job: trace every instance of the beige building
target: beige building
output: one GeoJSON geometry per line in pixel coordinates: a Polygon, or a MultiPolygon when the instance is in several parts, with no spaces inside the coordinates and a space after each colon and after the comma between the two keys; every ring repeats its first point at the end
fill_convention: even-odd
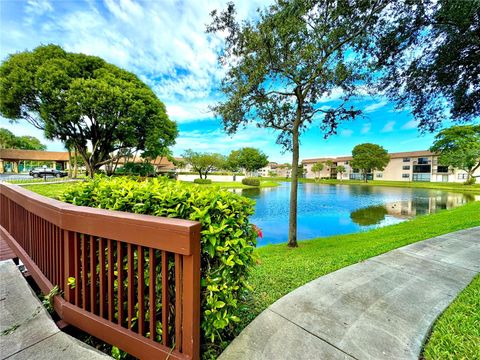
{"type": "MultiPolygon", "coordinates": [[[[383,171],[377,171],[367,174],[368,179],[396,181],[452,182],[465,182],[467,178],[467,174],[465,171],[442,165],[438,163],[438,156],[427,150],[420,151],[389,153],[390,159],[389,163],[383,171]]],[[[346,180],[351,179],[363,179],[363,175],[356,169],[354,169],[349,165],[352,159],[351,155],[346,157],[304,159],[302,162],[306,178],[325,178],[342,179],[346,180]],[[314,174],[311,167],[318,162],[324,163],[324,169],[318,174],[314,174]],[[336,171],[339,165],[345,166],[345,173],[341,174],[336,171]],[[326,160],[331,160],[334,164],[331,169],[325,165],[326,160]]],[[[480,169],[477,169],[473,176],[480,176],[480,169]]]]}
{"type": "Polygon", "coordinates": [[[291,166],[288,164],[279,164],[275,162],[269,162],[266,166],[262,168],[257,171],[257,175],[262,177],[266,177],[275,176],[289,178],[291,175],[291,166]]]}
{"type": "Polygon", "coordinates": [[[41,151],[33,150],[7,149],[0,149],[0,173],[24,173],[34,168],[45,166],[62,170],[68,169],[68,152],[62,152],[41,151]]]}

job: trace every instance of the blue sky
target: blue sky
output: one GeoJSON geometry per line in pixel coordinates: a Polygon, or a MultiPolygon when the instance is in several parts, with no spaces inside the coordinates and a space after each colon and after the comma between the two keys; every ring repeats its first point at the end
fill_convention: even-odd
{"type": "MultiPolygon", "coordinates": [[[[180,133],[173,151],[178,156],[187,148],[226,154],[239,147],[250,146],[259,148],[269,155],[270,160],[279,162],[290,161],[290,153],[282,154],[281,147],[275,144],[276,134],[272,131],[249,126],[232,137],[225,134],[220,120],[214,119],[207,107],[219,100],[220,96],[215,90],[224,72],[217,64],[215,51],[220,45],[219,39],[204,32],[211,10],[224,8],[226,1],[198,0],[183,1],[167,0],[151,1],[115,0],[0,0],[0,59],[4,60],[9,54],[25,50],[30,50],[41,44],[55,43],[72,52],[81,52],[102,57],[108,61],[135,73],[150,86],[166,105],[170,118],[178,122],[180,133]]],[[[411,116],[407,111],[395,111],[393,104],[381,97],[364,96],[356,101],[356,105],[365,112],[365,118],[342,124],[337,135],[324,140],[318,125],[314,124],[301,138],[300,159],[323,156],[348,155],[357,143],[372,142],[382,145],[390,152],[427,149],[432,144],[433,134],[420,135],[411,116]]],[[[0,127],[6,127],[18,135],[33,135],[42,139],[48,146],[48,150],[63,150],[62,143],[45,141],[40,131],[25,123],[12,124],[0,117],[0,127]]],[[[243,0],[236,1],[240,18],[254,17],[256,8],[266,5],[269,1],[243,0]]],[[[320,101],[327,106],[339,98],[339,93],[333,92],[329,97],[320,101]]]]}

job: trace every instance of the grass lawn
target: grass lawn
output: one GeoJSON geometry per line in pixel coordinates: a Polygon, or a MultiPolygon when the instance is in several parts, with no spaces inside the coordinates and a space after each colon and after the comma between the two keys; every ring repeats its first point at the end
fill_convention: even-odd
{"type": "Polygon", "coordinates": [[[298,248],[292,249],[283,244],[277,245],[269,245],[256,249],[259,257],[258,264],[251,272],[250,281],[254,289],[253,298],[248,301],[248,308],[245,312],[242,325],[245,326],[262,311],[278,299],[295,289],[318,277],[405,245],[446,233],[475,226],[480,226],[480,202],[476,201],[454,209],[441,211],[435,214],[420,216],[409,221],[361,233],[327,237],[306,241],[301,241],[298,248]]]}
{"type": "Polygon", "coordinates": [[[480,275],[477,275],[471,283],[456,299],[439,318],[434,325],[431,335],[424,349],[423,357],[428,360],[445,359],[480,359],[480,275]]]}
{"type": "Polygon", "coordinates": [[[74,186],[75,182],[65,182],[67,183],[50,184],[28,185],[22,187],[47,197],[58,199],[61,194],[71,187],[74,186]]]}
{"type": "MultiPolygon", "coordinates": [[[[453,183],[431,182],[386,181],[384,180],[371,180],[366,183],[360,180],[343,180],[343,181],[332,179],[315,181],[314,179],[308,179],[300,178],[299,182],[337,185],[348,185],[379,186],[414,188],[437,189],[442,190],[459,192],[480,193],[480,184],[470,185],[465,185],[462,183],[453,183]]],[[[273,181],[291,181],[284,178],[273,177],[275,178],[261,178],[266,179],[273,181]]]]}

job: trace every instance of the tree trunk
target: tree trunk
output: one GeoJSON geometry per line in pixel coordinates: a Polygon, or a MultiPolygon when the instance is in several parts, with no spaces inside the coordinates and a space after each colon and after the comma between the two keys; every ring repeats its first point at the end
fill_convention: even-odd
{"type": "Polygon", "coordinates": [[[77,150],[75,146],[74,149],[74,168],[73,177],[76,178],[77,178],[78,174],[78,169],[77,150]]]}
{"type": "Polygon", "coordinates": [[[72,178],[72,152],[70,146],[67,147],[68,155],[68,178],[72,178]]]}
{"type": "Polygon", "coordinates": [[[297,212],[298,178],[299,147],[299,137],[298,126],[293,128],[292,139],[292,162],[291,181],[290,204],[289,224],[289,228],[288,247],[297,247],[297,212]]]}

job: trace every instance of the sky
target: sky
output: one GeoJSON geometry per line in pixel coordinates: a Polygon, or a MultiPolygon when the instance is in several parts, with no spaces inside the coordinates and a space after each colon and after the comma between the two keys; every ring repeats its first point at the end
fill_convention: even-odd
{"type": "MultiPolygon", "coordinates": [[[[232,136],[227,135],[223,130],[221,119],[215,119],[208,108],[222,98],[217,89],[224,71],[218,64],[216,54],[222,39],[205,33],[206,24],[210,22],[210,12],[215,9],[224,9],[227,1],[213,0],[192,0],[188,1],[162,0],[154,1],[116,0],[0,0],[0,61],[5,60],[9,54],[32,49],[42,44],[58,44],[68,51],[100,56],[107,61],[136,74],[149,85],[166,106],[169,117],[178,123],[179,135],[173,150],[175,156],[180,156],[184,150],[191,148],[198,151],[228,153],[232,150],[247,146],[259,148],[269,156],[270,161],[291,162],[291,154],[282,152],[282,147],[275,143],[277,135],[273,130],[259,129],[252,125],[242,129],[232,136]]],[[[355,105],[364,112],[364,117],[341,125],[337,134],[325,140],[317,121],[301,136],[300,159],[328,156],[350,155],[354,146],[361,143],[372,142],[381,145],[390,152],[408,151],[428,149],[433,141],[434,134],[419,134],[412,116],[406,111],[398,111],[391,102],[380,96],[363,96],[355,101],[355,105]]],[[[0,127],[7,128],[17,135],[30,135],[38,137],[53,151],[63,151],[63,145],[57,141],[46,141],[41,131],[24,122],[13,123],[0,117],[0,127]]],[[[239,16],[244,19],[255,17],[256,9],[268,5],[269,1],[251,0],[236,0],[236,4],[239,16]]],[[[333,92],[329,97],[319,101],[326,106],[333,104],[340,94],[333,92]]]]}

